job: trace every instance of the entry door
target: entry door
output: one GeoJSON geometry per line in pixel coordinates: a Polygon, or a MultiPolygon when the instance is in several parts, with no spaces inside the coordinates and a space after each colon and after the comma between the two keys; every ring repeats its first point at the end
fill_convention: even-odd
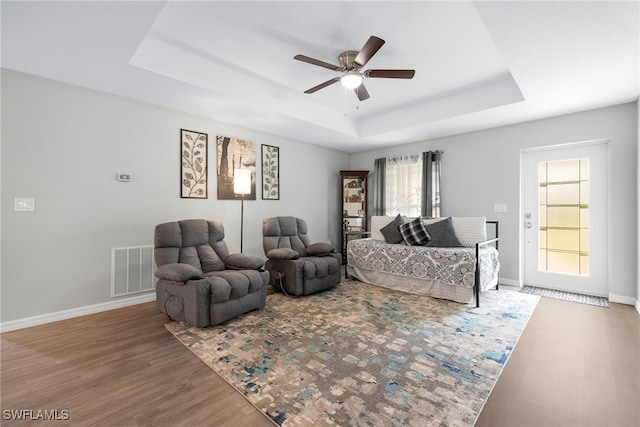
{"type": "Polygon", "coordinates": [[[608,296],[608,204],[607,199],[608,177],[608,141],[601,141],[522,152],[523,178],[522,184],[523,204],[523,262],[524,284],[534,286],[593,295],[608,296]]]}

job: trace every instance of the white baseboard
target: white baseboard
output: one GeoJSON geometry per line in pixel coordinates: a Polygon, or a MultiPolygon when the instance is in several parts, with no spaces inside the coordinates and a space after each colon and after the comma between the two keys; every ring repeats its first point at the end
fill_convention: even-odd
{"type": "Polygon", "coordinates": [[[640,314],[640,300],[636,299],[635,303],[635,307],[636,311],[640,314]]]}
{"type": "Polygon", "coordinates": [[[499,285],[504,285],[514,287],[518,287],[518,288],[522,287],[521,281],[517,280],[503,278],[499,278],[499,285]]]}
{"type": "Polygon", "coordinates": [[[610,293],[608,298],[610,302],[625,304],[635,306],[637,310],[637,305],[638,301],[633,297],[630,297],[612,294],[610,293]]]}
{"type": "Polygon", "coordinates": [[[154,292],[144,294],[103,303],[87,306],[46,314],[0,323],[0,333],[11,331],[67,319],[110,310],[153,301],[157,298],[154,292]]]}

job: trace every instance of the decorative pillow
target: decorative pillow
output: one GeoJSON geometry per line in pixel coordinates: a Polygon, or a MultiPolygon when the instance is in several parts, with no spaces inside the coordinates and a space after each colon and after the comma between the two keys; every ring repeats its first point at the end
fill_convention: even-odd
{"type": "Polygon", "coordinates": [[[155,274],[159,279],[177,282],[185,282],[192,279],[198,279],[202,278],[202,272],[197,268],[191,265],[182,263],[170,263],[158,267],[155,274]]]}
{"type": "Polygon", "coordinates": [[[312,256],[324,256],[337,251],[334,245],[328,243],[320,242],[318,243],[314,243],[307,246],[305,250],[307,255],[312,256]]]}
{"type": "Polygon", "coordinates": [[[286,260],[297,259],[300,257],[298,252],[288,248],[277,248],[271,250],[267,252],[266,256],[270,259],[275,260],[286,260]]]}
{"type": "Polygon", "coordinates": [[[263,266],[265,261],[259,257],[240,253],[236,253],[228,256],[225,260],[225,264],[226,268],[236,270],[255,270],[259,269],[263,266]]]}
{"type": "Polygon", "coordinates": [[[425,246],[436,247],[461,247],[462,245],[458,239],[454,231],[451,220],[451,217],[430,224],[425,227],[431,238],[425,246]]]}
{"type": "Polygon", "coordinates": [[[469,247],[474,247],[477,242],[481,242],[487,240],[487,232],[486,217],[451,217],[451,222],[456,235],[462,246],[469,247]]]}
{"type": "Polygon", "coordinates": [[[406,245],[422,245],[428,242],[431,237],[425,227],[421,217],[417,217],[417,218],[407,223],[405,223],[399,226],[399,230],[406,245]]]}
{"type": "Polygon", "coordinates": [[[380,231],[384,237],[386,243],[395,244],[399,243],[403,241],[403,236],[398,228],[405,223],[404,222],[401,215],[398,214],[393,221],[388,224],[380,229],[380,231]]]}

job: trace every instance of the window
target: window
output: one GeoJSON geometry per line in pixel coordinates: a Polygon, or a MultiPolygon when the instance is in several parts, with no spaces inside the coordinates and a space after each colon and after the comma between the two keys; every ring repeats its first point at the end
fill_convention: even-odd
{"type": "Polygon", "coordinates": [[[373,178],[373,215],[385,215],[394,216],[399,213],[406,216],[415,217],[419,216],[428,217],[440,217],[440,199],[441,151],[437,150],[414,155],[395,157],[390,157],[375,159],[373,178]]]}
{"type": "Polygon", "coordinates": [[[399,213],[405,216],[416,217],[421,215],[422,172],[422,159],[420,155],[412,155],[397,157],[387,158],[386,167],[385,188],[386,206],[385,204],[386,215],[394,216],[399,213]]]}

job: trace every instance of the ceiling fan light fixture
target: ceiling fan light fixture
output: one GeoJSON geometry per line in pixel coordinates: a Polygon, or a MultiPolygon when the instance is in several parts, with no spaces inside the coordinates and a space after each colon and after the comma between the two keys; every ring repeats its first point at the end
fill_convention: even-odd
{"type": "Polygon", "coordinates": [[[361,85],[363,80],[363,76],[356,72],[348,72],[340,77],[340,81],[343,87],[350,89],[354,89],[361,85]]]}

